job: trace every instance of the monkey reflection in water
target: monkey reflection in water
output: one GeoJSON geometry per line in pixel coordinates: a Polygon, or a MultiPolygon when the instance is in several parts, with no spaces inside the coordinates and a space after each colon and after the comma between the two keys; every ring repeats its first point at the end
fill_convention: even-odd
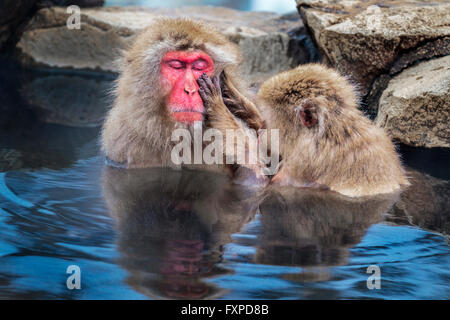
{"type": "Polygon", "coordinates": [[[263,226],[263,231],[259,238],[259,247],[255,256],[255,262],[262,264],[303,267],[301,274],[285,274],[286,280],[299,281],[322,281],[330,279],[329,267],[347,264],[349,249],[359,243],[369,227],[373,224],[380,222],[385,214],[397,200],[399,193],[359,198],[350,198],[328,190],[320,190],[309,188],[296,188],[292,187],[280,188],[267,188],[259,207],[263,226]]]}
{"type": "Polygon", "coordinates": [[[225,293],[213,285],[205,282],[202,279],[230,272],[217,266],[221,259],[225,245],[231,241],[230,235],[237,232],[254,217],[257,210],[257,201],[253,200],[255,194],[251,191],[231,183],[228,176],[211,172],[184,169],[180,170],[160,168],[123,170],[106,166],[103,177],[103,186],[104,196],[110,213],[115,219],[118,231],[118,246],[121,256],[119,263],[129,272],[127,283],[140,292],[152,298],[199,299],[218,297],[225,293]]]}

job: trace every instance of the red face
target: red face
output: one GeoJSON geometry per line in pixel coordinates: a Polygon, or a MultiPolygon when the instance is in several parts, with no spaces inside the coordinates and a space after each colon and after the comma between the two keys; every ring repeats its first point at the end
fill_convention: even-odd
{"type": "Polygon", "coordinates": [[[199,87],[196,80],[205,72],[209,77],[214,69],[214,64],[211,58],[205,53],[201,51],[190,52],[180,51],[167,52],[162,61],[161,70],[161,79],[164,86],[170,86],[170,95],[167,104],[170,112],[175,121],[179,122],[190,123],[203,120],[204,111],[205,111],[202,100],[198,92],[199,87]]]}

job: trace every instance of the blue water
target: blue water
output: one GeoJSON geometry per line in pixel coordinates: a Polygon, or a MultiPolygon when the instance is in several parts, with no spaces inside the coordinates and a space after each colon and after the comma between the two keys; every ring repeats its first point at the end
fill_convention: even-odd
{"type": "MultiPolygon", "coordinates": [[[[242,189],[230,184],[223,177],[208,173],[192,171],[147,170],[127,171],[105,167],[97,145],[98,128],[80,134],[85,130],[53,125],[38,125],[39,132],[49,131],[63,141],[67,139],[72,143],[53,147],[53,161],[41,166],[34,163],[0,173],[0,298],[65,299],[156,299],[164,298],[277,299],[450,299],[449,247],[446,238],[439,233],[408,225],[395,224],[386,220],[385,212],[391,209],[393,198],[377,199],[370,203],[351,203],[334,196],[311,191],[263,192],[242,189]],[[66,284],[69,275],[65,272],[71,264],[81,269],[81,289],[69,290],[66,284]],[[366,270],[372,264],[381,269],[380,289],[368,289],[367,282],[369,275],[366,270]]],[[[23,148],[18,137],[9,141],[8,148],[12,149],[11,141],[29,158],[31,151],[23,148]]],[[[36,134],[34,139],[27,136],[28,144],[43,144],[42,135],[36,134]]]]}

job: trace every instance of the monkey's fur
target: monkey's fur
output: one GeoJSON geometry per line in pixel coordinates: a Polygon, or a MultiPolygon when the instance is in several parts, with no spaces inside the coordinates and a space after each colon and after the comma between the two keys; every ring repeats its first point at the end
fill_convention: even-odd
{"type": "Polygon", "coordinates": [[[115,102],[106,119],[102,133],[102,148],[108,158],[116,162],[124,164],[129,168],[163,166],[172,166],[170,154],[174,144],[171,140],[172,131],[177,128],[193,129],[191,125],[176,122],[171,118],[166,103],[166,99],[170,92],[165,92],[160,83],[160,68],[162,59],[167,52],[174,51],[190,51],[201,50],[210,56],[214,62],[214,72],[212,76],[222,74],[224,95],[230,107],[237,106],[234,114],[216,115],[214,119],[221,119],[220,122],[204,120],[203,127],[214,127],[218,125],[220,130],[225,127],[231,129],[253,127],[257,129],[261,126],[262,120],[256,107],[244,96],[243,91],[239,86],[241,82],[236,73],[235,68],[241,60],[239,49],[212,27],[200,22],[195,22],[188,19],[166,19],[162,18],[157,20],[139,35],[132,46],[125,54],[121,67],[121,72],[115,91],[115,102]]]}
{"type": "Polygon", "coordinates": [[[394,146],[384,131],[377,127],[358,110],[358,100],[352,85],[334,70],[319,64],[307,64],[279,74],[264,82],[258,93],[261,109],[269,129],[274,128],[280,130],[281,169],[273,179],[273,184],[301,186],[323,186],[348,196],[355,197],[392,192],[409,184],[394,146]],[[302,115],[308,117],[309,125],[305,125],[302,115]]]}

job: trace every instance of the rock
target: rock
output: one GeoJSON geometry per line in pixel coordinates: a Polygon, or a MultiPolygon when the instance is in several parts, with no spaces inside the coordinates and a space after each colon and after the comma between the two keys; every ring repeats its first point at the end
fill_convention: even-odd
{"type": "Polygon", "coordinates": [[[40,10],[27,27],[17,46],[21,51],[23,64],[59,68],[88,69],[114,73],[118,71],[114,63],[119,54],[133,39],[136,33],[148,26],[155,17],[160,16],[180,17],[185,16],[210,22],[217,27],[242,48],[245,62],[242,66],[242,72],[256,78],[284,70],[308,60],[310,53],[302,45],[306,38],[301,20],[297,15],[281,15],[265,12],[244,12],[218,7],[188,7],[172,9],[154,9],[130,7],[114,7],[83,9],[81,13],[81,30],[66,28],[66,21],[69,16],[63,8],[54,7],[40,10]]]}
{"type": "MultiPolygon", "coordinates": [[[[446,1],[434,1],[430,3],[417,0],[401,1],[361,1],[305,0],[297,0],[297,6],[319,49],[327,61],[338,69],[344,74],[349,76],[359,85],[362,95],[366,95],[369,91],[373,81],[380,74],[388,71],[392,64],[401,56],[428,42],[450,35],[450,4],[446,1]]],[[[434,56],[449,54],[449,52],[434,52],[434,56]]],[[[410,54],[410,58],[415,56],[410,54]]]]}
{"type": "Polygon", "coordinates": [[[13,132],[6,132],[0,127],[0,132],[3,136],[0,139],[0,172],[5,172],[13,170],[33,170],[45,168],[56,169],[56,170],[69,167],[81,159],[86,159],[98,156],[99,152],[98,142],[99,128],[79,128],[59,126],[52,125],[39,122],[29,123],[27,128],[19,124],[20,128],[16,128],[13,132]]]}
{"type": "Polygon", "coordinates": [[[75,5],[82,7],[102,6],[105,0],[2,0],[0,3],[0,49],[5,46],[6,42],[17,33],[17,28],[34,14],[37,9],[41,7],[56,5],[62,6],[75,5]]]}
{"type": "Polygon", "coordinates": [[[391,79],[379,100],[378,114],[375,121],[378,126],[385,128],[392,138],[408,145],[428,147],[450,147],[450,55],[432,60],[426,61],[405,70],[391,79]]]}
{"type": "Polygon", "coordinates": [[[434,57],[444,56],[450,54],[450,36],[431,41],[427,43],[416,48],[415,49],[404,54],[396,61],[390,69],[389,74],[394,75],[400,72],[406,68],[414,64],[419,61],[430,59],[434,57]]]}
{"type": "Polygon", "coordinates": [[[104,4],[105,0],[39,0],[38,3],[40,7],[59,6],[65,6],[76,5],[82,7],[94,7],[101,6],[104,4]]]}
{"type": "Polygon", "coordinates": [[[14,31],[26,18],[31,12],[35,4],[36,0],[2,0],[0,3],[0,50],[10,38],[14,32],[14,31]]]}
{"type": "Polygon", "coordinates": [[[111,102],[108,93],[113,85],[112,79],[105,79],[101,77],[88,77],[79,75],[49,74],[45,74],[39,76],[28,82],[21,85],[20,92],[22,98],[30,109],[34,110],[40,120],[44,122],[76,127],[99,127],[103,121],[107,110],[111,102]]]}
{"type": "Polygon", "coordinates": [[[311,33],[325,61],[335,67],[342,73],[349,76],[357,86],[363,99],[363,109],[371,118],[375,118],[378,125],[386,128],[393,138],[403,143],[413,146],[436,147],[450,147],[449,110],[448,98],[449,82],[448,59],[443,57],[450,55],[450,4],[446,1],[435,1],[431,3],[417,0],[400,1],[365,1],[297,0],[298,9],[311,33]],[[428,59],[431,62],[420,62],[428,59]]]}
{"type": "Polygon", "coordinates": [[[86,159],[98,155],[99,149],[98,137],[100,128],[92,126],[104,116],[104,110],[108,103],[97,98],[98,106],[93,103],[96,97],[102,97],[101,87],[105,80],[79,75],[75,77],[71,75],[56,75],[52,73],[33,72],[19,68],[9,60],[0,59],[0,172],[13,170],[49,168],[56,169],[68,167],[80,159],[86,159]],[[70,126],[40,122],[37,118],[54,120],[62,112],[60,108],[67,108],[67,115],[61,116],[62,123],[70,126]],[[35,102],[47,102],[46,109],[43,104],[30,106],[26,100],[32,96],[35,102]],[[94,110],[81,114],[86,107],[94,110]],[[84,121],[79,121],[81,116],[85,117],[84,121]],[[87,105],[82,105],[90,100],[93,100],[87,105]],[[25,87],[29,91],[24,93],[25,87]]]}
{"type": "Polygon", "coordinates": [[[378,111],[378,103],[381,96],[383,92],[386,88],[391,78],[388,74],[382,74],[376,78],[372,84],[371,89],[367,96],[365,98],[365,102],[363,110],[364,110],[366,115],[372,120],[376,118],[378,111]]]}
{"type": "Polygon", "coordinates": [[[413,50],[407,52],[399,57],[391,67],[389,72],[380,74],[373,82],[369,93],[364,100],[364,110],[373,120],[376,116],[378,111],[378,101],[390,80],[394,76],[408,67],[413,65],[418,62],[430,59],[434,57],[444,56],[450,54],[450,37],[446,37],[428,42],[423,45],[419,46],[413,50]]]}

